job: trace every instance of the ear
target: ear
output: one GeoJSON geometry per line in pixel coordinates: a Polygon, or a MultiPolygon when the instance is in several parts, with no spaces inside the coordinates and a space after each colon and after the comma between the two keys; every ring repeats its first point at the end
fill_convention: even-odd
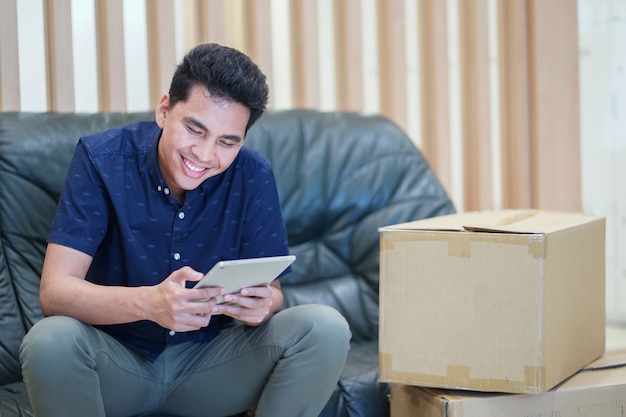
{"type": "Polygon", "coordinates": [[[169,107],[169,94],[164,94],[161,98],[158,103],[155,110],[155,120],[159,127],[163,128],[169,107]]]}

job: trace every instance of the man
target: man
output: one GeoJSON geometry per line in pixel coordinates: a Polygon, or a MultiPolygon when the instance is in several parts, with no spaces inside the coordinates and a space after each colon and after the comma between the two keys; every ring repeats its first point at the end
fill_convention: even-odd
{"type": "Polygon", "coordinates": [[[332,308],[314,304],[281,310],[283,299],[278,279],[266,286],[245,288],[235,295],[223,295],[227,304],[216,304],[220,288],[189,288],[219,260],[288,254],[287,238],[272,169],[260,154],[243,146],[246,132],[264,111],[269,93],[265,78],[256,65],[240,51],[214,44],[204,44],[192,49],[176,69],[169,91],[156,106],[156,122],[139,123],[82,138],[77,145],[51,231],[41,278],[40,302],[45,318],[34,326],[21,344],[21,359],[24,378],[36,416],[93,417],[162,414],[174,416],[228,416],[256,408],[256,416],[289,417],[319,415],[341,374],[349,346],[350,331],[344,319],[332,308]]]}

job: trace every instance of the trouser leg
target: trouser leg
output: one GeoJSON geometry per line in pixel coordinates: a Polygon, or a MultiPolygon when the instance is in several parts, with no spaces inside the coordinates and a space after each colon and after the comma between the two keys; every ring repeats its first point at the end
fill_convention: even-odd
{"type": "Polygon", "coordinates": [[[346,321],[335,309],[320,305],[304,305],[281,311],[260,327],[241,326],[223,331],[218,338],[205,347],[203,353],[188,351],[199,346],[183,346],[168,348],[162,358],[182,372],[176,387],[171,390],[164,407],[158,411],[168,414],[177,414],[184,409],[187,416],[228,416],[244,410],[256,404],[256,417],[317,417],[325,405],[336,385],[345,364],[349,348],[350,332],[346,321]],[[174,365],[175,361],[184,361],[184,364],[174,365]]]}
{"type": "Polygon", "coordinates": [[[258,404],[256,413],[256,417],[283,416],[318,416],[332,393],[343,370],[349,349],[349,343],[351,335],[346,321],[335,309],[323,306],[314,306],[315,308],[294,309],[293,314],[282,317],[274,325],[269,335],[270,340],[280,337],[282,327],[290,327],[298,335],[297,329],[293,326],[303,325],[304,329],[299,334],[299,338],[292,339],[293,344],[286,349],[271,375],[258,404]]]}
{"type": "Polygon", "coordinates": [[[157,382],[158,378],[152,372],[145,360],[120,344],[115,339],[103,332],[72,318],[56,316],[46,318],[37,323],[25,337],[22,344],[20,354],[23,375],[34,412],[36,417],[58,417],[79,416],[102,417],[127,416],[137,414],[157,400],[163,389],[157,382]]]}
{"type": "Polygon", "coordinates": [[[318,305],[306,305],[284,310],[259,327],[238,326],[225,330],[210,343],[185,343],[168,347],[152,365],[105,333],[68,317],[49,317],[37,323],[22,342],[21,356],[24,379],[37,417],[78,416],[102,417],[129,416],[152,412],[174,415],[207,417],[232,415],[255,406],[257,417],[316,417],[323,408],[331,394],[343,369],[349,348],[350,331],[344,318],[334,308],[318,305]]]}

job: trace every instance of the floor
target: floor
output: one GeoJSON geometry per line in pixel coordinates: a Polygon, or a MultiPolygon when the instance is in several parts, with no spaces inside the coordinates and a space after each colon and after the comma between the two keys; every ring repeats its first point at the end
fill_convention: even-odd
{"type": "Polygon", "coordinates": [[[606,351],[609,351],[626,349],[626,326],[622,326],[608,325],[606,329],[606,351]]]}

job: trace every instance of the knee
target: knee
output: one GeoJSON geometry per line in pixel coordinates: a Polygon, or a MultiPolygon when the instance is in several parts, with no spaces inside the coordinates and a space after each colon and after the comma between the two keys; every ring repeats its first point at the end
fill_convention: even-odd
{"type": "Polygon", "coordinates": [[[329,306],[316,304],[310,304],[293,307],[284,311],[290,311],[291,315],[290,319],[307,332],[305,338],[318,349],[323,350],[327,354],[339,355],[346,354],[350,348],[350,344],[351,334],[349,326],[345,318],[335,309],[329,306]]]}
{"type": "Polygon", "coordinates": [[[76,355],[75,350],[80,333],[80,329],[83,324],[77,320],[68,317],[58,316],[51,316],[43,319],[36,323],[26,335],[23,340],[20,349],[20,360],[23,366],[36,366],[41,362],[48,364],[53,363],[60,363],[66,358],[76,355]]]}

